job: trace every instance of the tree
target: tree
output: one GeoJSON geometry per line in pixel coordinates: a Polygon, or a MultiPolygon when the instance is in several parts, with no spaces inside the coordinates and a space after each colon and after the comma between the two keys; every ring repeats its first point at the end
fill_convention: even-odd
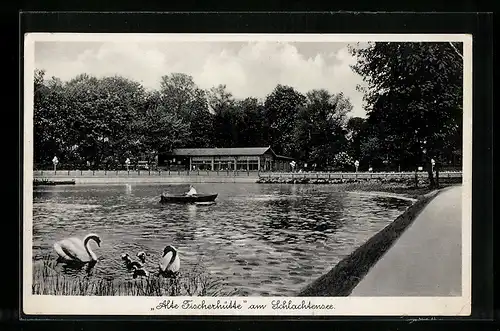
{"type": "Polygon", "coordinates": [[[213,116],[209,111],[206,93],[195,84],[193,77],[182,73],[171,73],[173,74],[163,76],[161,80],[160,89],[161,102],[164,108],[173,114],[177,114],[189,127],[190,134],[182,144],[187,147],[209,147],[213,142],[213,116]]]}
{"type": "Polygon", "coordinates": [[[211,88],[208,92],[208,100],[209,106],[214,115],[213,119],[214,137],[214,143],[215,147],[235,147],[239,145],[238,140],[239,142],[238,122],[240,121],[240,114],[236,109],[236,101],[231,93],[227,90],[226,85],[221,85],[211,88]]]}
{"type": "Polygon", "coordinates": [[[313,164],[322,169],[332,165],[334,156],[344,148],[345,144],[345,133],[343,127],[346,115],[352,108],[350,101],[341,94],[331,94],[325,90],[312,90],[306,94],[306,99],[305,104],[300,110],[296,120],[294,133],[295,139],[296,156],[302,160],[313,164]]]}
{"type": "Polygon", "coordinates": [[[43,166],[49,164],[55,155],[63,162],[67,162],[72,150],[72,142],[73,138],[71,122],[71,110],[68,106],[68,102],[67,97],[64,92],[64,87],[61,81],[54,77],[49,80],[45,80],[45,72],[42,70],[35,70],[34,89],[34,152],[35,162],[43,166]]]}
{"type": "Polygon", "coordinates": [[[362,160],[362,139],[366,136],[368,128],[367,123],[365,118],[357,117],[352,117],[347,120],[346,129],[346,139],[348,142],[348,153],[358,160],[362,160]]]}
{"type": "Polygon", "coordinates": [[[285,86],[280,84],[266,97],[264,105],[267,122],[268,138],[269,143],[278,154],[282,154],[289,155],[295,151],[294,143],[295,144],[293,131],[300,108],[305,105],[306,97],[289,86],[285,86]]]}
{"type": "Polygon", "coordinates": [[[380,142],[381,152],[405,167],[416,167],[424,161],[429,174],[430,185],[435,186],[429,159],[434,159],[437,163],[448,162],[453,151],[461,150],[458,137],[461,137],[462,115],[462,83],[463,63],[456,50],[460,45],[431,42],[379,43],[370,43],[366,48],[351,48],[351,53],[357,57],[357,63],[352,66],[353,70],[362,76],[367,86],[365,90],[365,101],[368,111],[368,121],[380,142]]]}
{"type": "Polygon", "coordinates": [[[139,83],[119,76],[106,77],[99,79],[86,75],[80,75],[66,84],[65,89],[69,106],[72,110],[71,117],[77,151],[81,158],[90,161],[96,168],[109,156],[118,159],[128,152],[138,153],[133,130],[134,121],[143,105],[145,98],[145,91],[139,83]]]}
{"type": "Polygon", "coordinates": [[[167,109],[160,99],[158,93],[148,93],[146,102],[141,115],[135,123],[134,130],[140,150],[148,162],[152,162],[163,151],[170,151],[176,147],[183,146],[190,136],[189,124],[183,121],[180,115],[171,109],[167,109]]]}
{"type": "Polygon", "coordinates": [[[235,107],[237,113],[236,120],[237,130],[239,134],[238,144],[241,146],[267,146],[269,145],[265,137],[265,128],[264,124],[265,120],[264,105],[255,98],[246,98],[246,99],[237,101],[235,107]]]}
{"type": "Polygon", "coordinates": [[[193,77],[182,73],[173,73],[169,75],[162,76],[160,86],[161,99],[164,107],[177,114],[182,115],[192,110],[189,106],[196,98],[197,87],[194,82],[193,77]]]}

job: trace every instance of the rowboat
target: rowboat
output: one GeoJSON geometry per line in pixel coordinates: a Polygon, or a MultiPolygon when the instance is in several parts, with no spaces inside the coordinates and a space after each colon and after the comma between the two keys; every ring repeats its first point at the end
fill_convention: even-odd
{"type": "Polygon", "coordinates": [[[217,193],[215,194],[197,194],[189,196],[185,195],[166,195],[162,194],[160,202],[163,203],[193,203],[208,202],[212,202],[217,198],[218,194],[217,193]]]}

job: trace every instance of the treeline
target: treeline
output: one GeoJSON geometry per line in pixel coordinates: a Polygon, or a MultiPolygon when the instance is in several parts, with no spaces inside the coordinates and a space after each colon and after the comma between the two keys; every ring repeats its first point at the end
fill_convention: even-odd
{"type": "Polygon", "coordinates": [[[117,168],[127,158],[152,162],[161,152],[183,147],[242,147],[271,146],[276,153],[292,157],[317,169],[353,170],[355,160],[360,160],[360,168],[414,170],[417,166],[430,164],[432,158],[437,166],[455,164],[460,161],[462,145],[462,78],[463,70],[460,44],[442,43],[375,43],[364,49],[350,49],[358,59],[352,69],[363,77],[367,87],[363,90],[368,114],[367,118],[347,117],[353,106],[341,92],[334,94],[321,89],[302,94],[290,86],[278,85],[262,101],[256,98],[236,99],[222,84],[205,91],[198,87],[191,76],[179,73],[162,76],[159,90],[147,90],[140,83],[118,76],[98,78],[83,74],[65,83],[55,77],[47,79],[43,70],[36,70],[34,85],[34,154],[37,167],[50,166],[55,154],[62,164],[77,167],[88,162],[95,168],[117,168]]]}
{"type": "Polygon", "coordinates": [[[346,148],[347,142],[345,137],[346,115],[352,108],[350,101],[341,93],[332,95],[327,90],[313,90],[304,95],[289,86],[278,85],[264,100],[249,98],[238,100],[222,84],[205,91],[197,87],[192,77],[181,73],[174,73],[162,77],[160,90],[148,91],[139,83],[119,76],[98,78],[83,74],[67,82],[54,77],[45,80],[43,69],[35,72],[35,159],[38,165],[48,166],[56,154],[61,164],[82,165],[88,162],[95,168],[112,168],[124,163],[124,159],[153,161],[159,153],[182,147],[254,147],[271,146],[276,153],[294,157],[322,168],[334,164],[335,156],[346,148]]]}

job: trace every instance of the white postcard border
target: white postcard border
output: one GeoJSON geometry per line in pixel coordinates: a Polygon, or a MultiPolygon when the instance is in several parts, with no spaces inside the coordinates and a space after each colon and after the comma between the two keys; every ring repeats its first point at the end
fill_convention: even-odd
{"type": "Polygon", "coordinates": [[[471,269],[472,187],[471,183],[472,175],[472,36],[461,34],[213,34],[126,34],[36,33],[25,34],[24,73],[24,123],[23,224],[23,259],[22,310],[25,314],[42,315],[272,315],[301,316],[354,316],[358,315],[403,316],[461,316],[471,315],[471,269]],[[33,179],[33,86],[35,64],[34,46],[36,41],[109,42],[155,42],[160,41],[188,41],[213,42],[229,41],[336,42],[397,41],[401,42],[420,41],[447,41],[463,42],[464,47],[463,142],[462,250],[462,296],[458,297],[237,297],[232,298],[216,297],[134,297],[125,296],[105,297],[87,297],[32,295],[32,221],[33,179]],[[207,305],[228,302],[241,305],[242,309],[182,309],[183,300],[192,300],[199,305],[204,300],[207,305]],[[294,305],[308,304],[319,305],[331,305],[334,309],[272,309],[276,300],[289,301],[294,305]],[[176,309],[161,308],[160,303],[168,299],[180,306],[176,309]],[[266,305],[265,309],[249,309],[249,305],[266,305]]]}

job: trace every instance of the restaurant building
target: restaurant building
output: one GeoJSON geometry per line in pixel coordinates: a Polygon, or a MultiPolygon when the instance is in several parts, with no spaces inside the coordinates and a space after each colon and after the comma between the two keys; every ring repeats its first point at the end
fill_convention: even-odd
{"type": "Polygon", "coordinates": [[[291,167],[290,163],[294,159],[289,157],[278,155],[269,147],[253,147],[231,148],[183,148],[171,150],[173,152],[160,154],[158,161],[160,167],[172,169],[184,169],[214,171],[291,171],[291,167]]]}

